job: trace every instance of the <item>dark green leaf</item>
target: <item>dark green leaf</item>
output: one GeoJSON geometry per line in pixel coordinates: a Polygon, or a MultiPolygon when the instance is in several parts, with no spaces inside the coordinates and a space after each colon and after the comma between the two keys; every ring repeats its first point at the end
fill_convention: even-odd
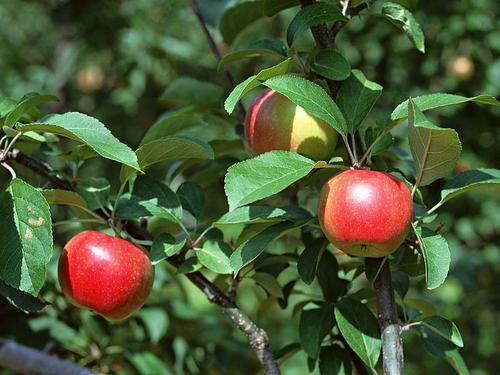
{"type": "Polygon", "coordinates": [[[296,226],[297,225],[287,222],[283,222],[271,226],[242,243],[233,253],[230,258],[231,265],[236,273],[244,266],[252,261],[260,255],[268,244],[283,233],[283,232],[296,226]]]}
{"type": "Polygon", "coordinates": [[[294,41],[298,36],[312,27],[317,25],[339,21],[346,21],[346,19],[338,8],[332,4],[318,2],[304,7],[299,11],[291,22],[287,30],[287,44],[291,47],[294,41]]]}
{"type": "Polygon", "coordinates": [[[337,345],[333,345],[331,346],[322,348],[320,353],[319,360],[319,365],[320,375],[352,375],[352,365],[349,356],[344,349],[341,348],[337,345]]]}
{"type": "Polygon", "coordinates": [[[202,266],[198,261],[197,257],[193,256],[186,259],[177,269],[177,274],[182,274],[195,272],[202,268],[202,266]]]}
{"type": "Polygon", "coordinates": [[[12,304],[17,308],[27,313],[34,313],[40,311],[47,305],[39,299],[32,296],[32,295],[11,287],[4,283],[5,282],[0,281],[0,295],[2,295],[12,304]]]}
{"type": "Polygon", "coordinates": [[[313,61],[311,64],[312,71],[313,70],[324,77],[333,80],[344,80],[349,77],[351,72],[351,68],[349,62],[339,53],[335,51],[331,50],[320,50],[315,56],[313,61]]]}
{"type": "Polygon", "coordinates": [[[186,239],[177,239],[169,234],[163,233],[155,237],[151,249],[151,259],[153,264],[156,265],[164,259],[175,255],[179,253],[182,249],[186,243],[186,239]]]}
{"type": "Polygon", "coordinates": [[[299,324],[299,339],[302,347],[309,357],[316,359],[318,357],[322,342],[328,333],[330,333],[334,325],[335,321],[333,310],[333,306],[330,304],[324,304],[321,308],[302,311],[299,324]]]}
{"type": "Polygon", "coordinates": [[[184,209],[191,213],[194,217],[198,218],[202,213],[205,202],[205,197],[203,189],[200,185],[195,182],[190,181],[186,181],[181,184],[177,190],[177,194],[179,198],[184,209]]]}
{"type": "Polygon", "coordinates": [[[108,201],[110,188],[110,184],[108,180],[104,178],[98,178],[92,177],[88,178],[79,180],[75,190],[80,196],[84,198],[87,203],[87,207],[91,210],[95,210],[99,208],[105,207],[108,201]]]}
{"type": "Polygon", "coordinates": [[[320,239],[311,239],[305,243],[305,248],[300,255],[298,260],[297,267],[299,275],[303,281],[307,284],[311,284],[315,277],[321,252],[324,245],[324,241],[321,237],[320,239]]]}
{"type": "Polygon", "coordinates": [[[406,294],[408,291],[410,285],[410,281],[408,276],[406,273],[399,271],[394,271],[396,272],[392,272],[392,278],[393,286],[396,292],[399,294],[401,298],[404,298],[406,294]]]}
{"type": "Polygon", "coordinates": [[[129,354],[128,357],[130,361],[140,375],[149,375],[153,374],[158,375],[171,375],[171,372],[166,366],[162,360],[153,354],[149,352],[143,352],[141,353],[137,353],[129,354]]]}
{"type": "Polygon", "coordinates": [[[360,70],[354,69],[348,79],[343,82],[339,91],[337,98],[337,103],[345,117],[349,131],[353,132],[357,130],[362,122],[371,110],[381,94],[383,87],[376,83],[368,80],[360,70]]]}
{"type": "Polygon", "coordinates": [[[142,175],[137,178],[134,183],[133,189],[131,194],[124,194],[120,199],[116,213],[117,217],[124,219],[135,219],[146,216],[152,216],[165,219],[178,224],[181,222],[182,214],[182,209],[180,201],[174,192],[166,185],[146,175],[142,175]]]}
{"type": "Polygon", "coordinates": [[[283,289],[276,278],[272,275],[268,273],[264,272],[256,272],[252,277],[257,283],[273,297],[278,298],[285,299],[283,289]]]}
{"type": "Polygon", "coordinates": [[[335,301],[346,293],[348,282],[338,277],[338,264],[334,255],[329,251],[324,251],[319,261],[317,268],[317,277],[325,300],[330,301],[335,301]]]}
{"type": "Polygon", "coordinates": [[[16,105],[8,114],[5,118],[4,122],[4,126],[8,127],[12,127],[20,120],[22,116],[32,108],[40,104],[52,101],[58,101],[58,97],[54,95],[44,94],[37,94],[35,93],[27,95],[20,100],[16,105]]]}
{"type": "Polygon", "coordinates": [[[443,338],[451,342],[458,347],[463,347],[463,341],[459,331],[456,325],[452,322],[440,316],[431,316],[425,318],[422,322],[423,326],[427,329],[432,331],[443,338]]]}

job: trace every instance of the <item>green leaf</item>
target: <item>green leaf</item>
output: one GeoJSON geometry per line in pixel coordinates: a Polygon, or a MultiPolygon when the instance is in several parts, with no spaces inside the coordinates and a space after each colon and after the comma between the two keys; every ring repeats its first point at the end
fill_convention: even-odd
{"type": "Polygon", "coordinates": [[[440,316],[431,316],[425,318],[422,322],[423,326],[427,329],[429,329],[440,336],[451,342],[458,347],[463,347],[463,340],[459,331],[456,325],[452,322],[440,316]]]}
{"type": "Polygon", "coordinates": [[[238,247],[232,254],[230,258],[231,265],[235,273],[239,272],[239,270],[259,256],[264,250],[269,243],[278,237],[284,232],[297,226],[295,223],[283,222],[271,226],[258,233],[238,246],[238,247]]]}
{"type": "Polygon", "coordinates": [[[345,294],[347,290],[348,282],[338,277],[338,264],[334,255],[328,251],[323,251],[317,267],[317,277],[325,300],[335,302],[337,299],[345,294]]]}
{"type": "Polygon", "coordinates": [[[469,375],[469,371],[465,362],[459,352],[457,348],[456,350],[450,350],[446,352],[445,358],[448,362],[455,370],[459,375],[469,375]]]}
{"type": "Polygon", "coordinates": [[[219,86],[212,83],[199,81],[199,80],[189,77],[179,77],[169,84],[161,96],[159,101],[167,102],[176,105],[214,105],[218,106],[223,97],[223,89],[219,86]]]}
{"type": "Polygon", "coordinates": [[[207,143],[216,140],[232,140],[239,139],[234,129],[234,125],[226,119],[211,113],[199,112],[194,112],[197,107],[190,107],[186,108],[164,113],[151,127],[150,127],[141,141],[140,146],[142,146],[158,139],[175,136],[180,137],[186,137],[190,139],[196,139],[207,143]]]}
{"type": "Polygon", "coordinates": [[[203,188],[195,182],[191,181],[185,181],[178,188],[176,193],[178,196],[184,209],[191,213],[197,219],[201,214],[203,210],[205,203],[205,197],[203,188]]]}
{"type": "Polygon", "coordinates": [[[440,128],[428,121],[421,111],[414,105],[411,99],[408,106],[409,108],[409,123],[408,136],[411,152],[416,164],[416,187],[428,185],[437,179],[447,176],[453,169],[460,155],[462,149],[460,140],[455,130],[444,128],[440,128]]]}
{"type": "Polygon", "coordinates": [[[186,239],[176,239],[171,234],[162,233],[154,238],[150,253],[153,266],[159,263],[163,260],[167,258],[175,255],[179,253],[183,248],[186,242],[186,239]]]}
{"type": "Polygon", "coordinates": [[[143,322],[147,330],[149,336],[152,342],[157,343],[166,334],[169,325],[169,321],[168,316],[165,309],[156,307],[150,307],[146,308],[144,307],[140,309],[137,315],[143,322]]]}
{"type": "Polygon", "coordinates": [[[399,4],[391,2],[385,2],[382,7],[382,15],[396,26],[405,32],[415,45],[420,52],[425,53],[425,38],[421,28],[411,12],[407,9],[399,4]]]}
{"type": "Polygon", "coordinates": [[[201,248],[196,248],[196,255],[200,263],[207,268],[216,273],[221,274],[229,274],[233,272],[233,270],[230,261],[230,257],[232,253],[232,248],[226,243],[222,241],[210,240],[206,240],[201,248]]]}
{"type": "Polygon", "coordinates": [[[259,86],[262,82],[271,78],[275,76],[283,74],[287,72],[292,62],[292,58],[289,58],[276,65],[266,69],[261,70],[259,73],[248,78],[236,86],[226,99],[224,105],[225,110],[230,114],[233,112],[239,100],[246,94],[253,89],[259,86]]]}
{"type": "Polygon", "coordinates": [[[337,96],[337,103],[345,117],[349,131],[352,133],[356,131],[362,122],[371,110],[381,94],[383,87],[375,82],[368,80],[360,70],[354,69],[348,79],[343,82],[337,96]]]}
{"type": "Polygon", "coordinates": [[[13,305],[17,308],[27,313],[34,313],[40,311],[47,305],[37,298],[32,296],[32,295],[11,287],[4,283],[5,282],[0,281],[0,295],[2,295],[13,305]]]}
{"type": "Polygon", "coordinates": [[[270,17],[285,9],[298,5],[298,0],[257,0],[255,1],[239,3],[225,11],[220,20],[219,25],[219,30],[224,40],[228,44],[232,44],[241,31],[242,31],[249,25],[261,18],[266,17],[270,17]]]}
{"type": "Polygon", "coordinates": [[[447,182],[441,193],[441,204],[446,202],[451,199],[466,192],[475,190],[481,188],[492,187],[496,187],[500,185],[500,170],[489,168],[480,168],[468,170],[457,175],[447,182]]]}
{"type": "Polygon", "coordinates": [[[281,191],[290,185],[308,174],[314,167],[315,162],[303,156],[296,153],[285,151],[271,151],[258,156],[233,165],[229,167],[225,177],[225,192],[228,198],[230,211],[242,206],[273,195],[281,191]]]}
{"type": "Polygon", "coordinates": [[[69,112],[61,115],[55,114],[46,116],[36,123],[26,124],[18,124],[17,126],[20,131],[25,132],[30,131],[47,132],[66,137],[83,143],[89,146],[100,155],[105,158],[116,161],[139,171],[140,170],[135,153],[126,145],[122,143],[112,135],[110,131],[100,122],[96,119],[81,113],[73,112],[69,112]]]}
{"type": "Polygon", "coordinates": [[[349,77],[351,71],[351,67],[348,61],[339,53],[335,51],[327,49],[329,50],[320,50],[314,57],[314,59],[311,65],[312,70],[326,78],[333,80],[344,80],[349,77]]]}
{"type": "Polygon", "coordinates": [[[149,352],[138,353],[128,354],[127,356],[129,360],[138,372],[141,375],[149,375],[153,374],[158,375],[171,375],[172,373],[166,366],[162,360],[153,354],[149,352]]]}
{"type": "Polygon", "coordinates": [[[300,317],[299,328],[299,340],[302,347],[309,357],[316,359],[319,354],[322,342],[326,335],[332,331],[335,321],[332,304],[323,304],[321,308],[308,310],[303,310],[300,317]]]}
{"type": "Polygon", "coordinates": [[[231,52],[227,53],[219,62],[218,66],[218,70],[219,70],[226,65],[244,59],[267,56],[279,58],[281,60],[287,57],[287,49],[285,45],[281,41],[277,40],[272,40],[264,39],[251,44],[246,46],[245,49],[241,49],[231,52]]]}
{"type": "MultiPolygon", "coordinates": [[[[170,137],[165,137],[154,140],[139,147],[136,151],[138,162],[141,169],[144,170],[157,163],[169,160],[192,159],[214,159],[214,154],[210,145],[200,140],[184,136],[174,136],[170,137]]],[[[135,171],[131,168],[127,166],[123,166],[120,175],[121,181],[126,181],[135,171]]]]}
{"type": "Polygon", "coordinates": [[[363,361],[370,368],[374,369],[379,358],[381,347],[381,342],[379,328],[377,320],[370,310],[363,304],[357,301],[351,299],[345,298],[338,303],[335,308],[335,317],[340,331],[348,344],[353,350],[363,361]]]}
{"type": "Polygon", "coordinates": [[[176,224],[180,224],[182,217],[182,209],[180,201],[174,192],[167,186],[161,182],[157,181],[149,176],[144,175],[138,177],[135,181],[131,194],[124,194],[120,199],[116,213],[117,217],[124,219],[135,219],[146,216],[152,216],[165,219],[176,224]]]}
{"type": "Polygon", "coordinates": [[[336,130],[343,135],[347,134],[347,126],[346,121],[339,108],[335,102],[331,98],[322,87],[310,81],[298,76],[292,75],[278,75],[263,82],[264,85],[282,94],[310,114],[326,122],[336,130]]]}
{"type": "Polygon", "coordinates": [[[297,265],[297,269],[300,277],[306,284],[311,284],[315,277],[321,252],[324,245],[324,240],[321,238],[317,239],[311,239],[305,243],[305,248],[300,255],[298,259],[297,265]]]}
{"type": "Polygon", "coordinates": [[[230,45],[235,40],[239,33],[252,23],[263,17],[264,17],[264,0],[256,0],[258,1],[244,2],[240,3],[226,10],[221,17],[219,23],[219,30],[225,42],[230,45]]]}
{"type": "Polygon", "coordinates": [[[254,280],[272,296],[278,298],[285,299],[284,295],[283,290],[277,279],[269,273],[263,272],[256,272],[251,278],[254,280]]]}
{"type": "Polygon", "coordinates": [[[410,280],[408,274],[400,271],[394,271],[396,272],[392,272],[392,279],[394,290],[399,294],[401,298],[404,298],[409,289],[410,284],[410,280]]]}
{"type": "Polygon", "coordinates": [[[318,2],[304,7],[299,11],[290,23],[287,32],[287,42],[290,48],[293,45],[294,41],[298,36],[312,27],[317,25],[339,21],[346,21],[346,19],[338,8],[332,4],[318,2]]]}
{"type": "Polygon", "coordinates": [[[267,223],[278,222],[286,220],[295,221],[309,220],[311,216],[309,212],[297,206],[292,206],[279,208],[277,207],[254,205],[256,206],[246,206],[237,208],[223,215],[220,219],[213,223],[214,226],[220,226],[238,224],[246,224],[267,223]]]}
{"type": "Polygon", "coordinates": [[[22,117],[22,116],[32,108],[40,104],[52,101],[58,101],[58,97],[54,95],[46,94],[40,94],[35,93],[24,96],[8,114],[5,118],[4,122],[4,126],[9,127],[13,127],[22,117]]]}
{"type": "MultiPolygon", "coordinates": [[[[500,102],[496,100],[493,96],[487,95],[483,95],[472,97],[466,97],[458,95],[443,93],[436,93],[412,98],[415,107],[416,105],[421,111],[425,112],[425,111],[452,105],[456,105],[472,101],[477,103],[498,106],[500,106],[500,102]]],[[[408,99],[398,105],[391,114],[390,119],[392,121],[397,121],[406,118],[408,115],[408,99]]]]}
{"type": "Polygon", "coordinates": [[[344,349],[342,349],[337,345],[331,345],[333,346],[325,347],[321,348],[319,359],[319,365],[320,375],[352,375],[352,365],[349,356],[344,349]]]}
{"type": "Polygon", "coordinates": [[[95,210],[106,206],[106,204],[108,201],[110,189],[110,184],[108,180],[104,178],[100,178],[90,177],[92,178],[83,179],[79,180],[77,185],[75,189],[78,194],[86,200],[87,205],[90,210],[95,210]]]}
{"type": "Polygon", "coordinates": [[[53,250],[53,243],[51,225],[50,207],[43,195],[36,189],[20,179],[14,179],[7,188],[0,196],[0,225],[2,229],[2,241],[0,241],[0,280],[4,282],[9,286],[37,297],[45,281],[47,269],[53,250]]]}
{"type": "Polygon", "coordinates": [[[77,207],[83,209],[87,209],[87,203],[83,197],[77,193],[72,191],[57,189],[48,189],[41,192],[49,204],[54,205],[64,205],[77,207]]]}
{"type": "Polygon", "coordinates": [[[176,273],[179,274],[183,274],[195,272],[202,268],[201,262],[200,264],[198,260],[198,259],[195,255],[184,260],[184,262],[177,268],[176,273]]]}
{"type": "Polygon", "coordinates": [[[427,228],[417,227],[415,231],[424,260],[425,266],[426,281],[428,289],[435,289],[443,283],[447,276],[450,267],[451,257],[448,245],[445,238],[431,230],[427,228]]]}

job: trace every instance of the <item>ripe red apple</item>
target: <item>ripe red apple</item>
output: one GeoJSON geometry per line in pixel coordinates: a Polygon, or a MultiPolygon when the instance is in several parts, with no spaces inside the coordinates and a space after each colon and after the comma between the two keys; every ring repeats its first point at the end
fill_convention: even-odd
{"type": "Polygon", "coordinates": [[[399,247],[406,237],[410,228],[413,212],[412,197],[405,183],[386,173],[368,170],[350,169],[331,178],[322,189],[319,200],[318,215],[321,228],[329,240],[338,248],[346,253],[354,256],[373,257],[383,257],[393,252],[399,247]]]}
{"type": "Polygon", "coordinates": [[[117,320],[124,319],[142,306],[149,294],[153,283],[154,273],[150,258],[144,250],[125,240],[95,231],[85,231],[76,235],[67,243],[59,260],[58,272],[59,282],[64,293],[70,302],[76,306],[90,309],[110,320],[117,320]]]}
{"type": "Polygon", "coordinates": [[[271,89],[267,89],[257,96],[248,110],[245,120],[245,135],[250,147],[256,155],[273,150],[297,151],[316,160],[329,160],[333,154],[338,137],[337,132],[325,122],[310,115],[301,107],[296,105],[286,97],[271,89]]]}

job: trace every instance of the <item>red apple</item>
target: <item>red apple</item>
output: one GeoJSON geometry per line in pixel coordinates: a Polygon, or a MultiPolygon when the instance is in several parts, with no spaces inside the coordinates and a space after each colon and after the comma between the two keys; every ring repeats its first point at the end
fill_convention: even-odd
{"type": "Polygon", "coordinates": [[[400,246],[405,239],[410,228],[413,212],[412,197],[405,183],[386,173],[368,170],[350,169],[333,177],[323,186],[319,200],[318,215],[321,228],[329,240],[338,248],[346,253],[354,256],[373,257],[382,257],[392,253],[400,246]]]}
{"type": "Polygon", "coordinates": [[[117,320],[124,319],[142,306],[149,294],[153,283],[154,273],[150,258],[144,250],[125,240],[95,231],[84,231],[73,237],[66,245],[59,261],[58,274],[61,287],[68,300],[76,306],[90,309],[110,320],[117,320]]]}
{"type": "Polygon", "coordinates": [[[310,115],[301,107],[296,105],[286,97],[271,89],[266,89],[256,98],[248,110],[245,120],[245,135],[250,147],[256,155],[273,150],[295,151],[317,160],[329,160],[333,154],[338,137],[337,132],[325,122],[310,115]]]}

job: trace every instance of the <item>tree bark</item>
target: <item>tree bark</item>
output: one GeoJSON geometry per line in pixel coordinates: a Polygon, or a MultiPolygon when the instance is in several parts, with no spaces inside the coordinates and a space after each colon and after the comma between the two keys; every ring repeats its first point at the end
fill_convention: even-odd
{"type": "Polygon", "coordinates": [[[36,350],[9,340],[0,339],[0,365],[11,370],[21,374],[38,375],[95,375],[96,373],[84,367],[79,366],[69,361],[60,359],[41,351],[36,350]]]}
{"type": "Polygon", "coordinates": [[[389,261],[385,261],[374,284],[378,309],[378,318],[381,331],[383,362],[383,371],[384,375],[399,375],[404,373],[404,359],[403,346],[401,334],[401,329],[398,318],[394,297],[389,261]]]}

